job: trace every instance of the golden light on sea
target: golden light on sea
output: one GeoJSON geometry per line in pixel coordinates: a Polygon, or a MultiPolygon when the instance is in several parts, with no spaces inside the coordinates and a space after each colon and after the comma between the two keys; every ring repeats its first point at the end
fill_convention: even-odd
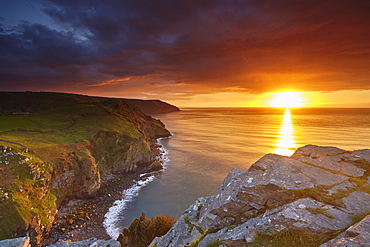
{"type": "Polygon", "coordinates": [[[296,145],[294,139],[294,131],[290,110],[287,108],[284,115],[277,141],[276,142],[276,147],[274,151],[274,153],[281,155],[287,156],[291,156],[294,152],[296,148],[296,145]]]}

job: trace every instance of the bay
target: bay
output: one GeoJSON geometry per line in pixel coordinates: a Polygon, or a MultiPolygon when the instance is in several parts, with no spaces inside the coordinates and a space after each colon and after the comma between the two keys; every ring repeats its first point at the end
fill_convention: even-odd
{"type": "Polygon", "coordinates": [[[167,215],[178,216],[199,197],[214,195],[217,189],[232,168],[248,169],[253,163],[267,153],[277,153],[283,155],[290,155],[299,147],[309,144],[328,146],[335,146],[347,150],[352,150],[370,148],[370,109],[326,108],[300,108],[288,110],[276,108],[185,108],[178,112],[153,116],[161,120],[174,135],[170,138],[164,139],[160,141],[166,151],[169,165],[165,171],[155,177],[155,179],[146,186],[141,188],[138,196],[127,204],[115,223],[117,228],[122,229],[127,226],[144,211],[148,217],[159,215],[167,215]]]}

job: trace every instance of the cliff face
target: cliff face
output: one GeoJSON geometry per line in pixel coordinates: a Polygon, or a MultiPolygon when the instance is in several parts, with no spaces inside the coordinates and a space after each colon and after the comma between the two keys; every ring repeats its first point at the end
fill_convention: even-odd
{"type": "Polygon", "coordinates": [[[188,208],[173,227],[164,237],[154,239],[151,245],[159,246],[206,246],[212,243],[214,247],[223,244],[227,246],[265,246],[267,241],[281,241],[288,236],[290,243],[294,242],[303,237],[306,241],[313,240],[316,247],[347,228],[370,213],[370,150],[359,150],[351,152],[332,147],[322,147],[309,145],[299,149],[290,158],[273,154],[266,155],[250,167],[248,171],[237,169],[232,170],[218,190],[216,196],[200,198],[188,208]]]}
{"type": "MultiPolygon", "coordinates": [[[[156,138],[170,136],[169,132],[160,121],[147,116],[135,106],[118,99],[106,99],[91,103],[77,103],[69,98],[63,103],[64,98],[55,98],[59,102],[44,107],[45,102],[50,102],[48,98],[32,103],[39,106],[37,111],[32,113],[24,113],[1,117],[3,122],[0,132],[0,145],[4,145],[0,152],[0,171],[6,182],[0,182],[0,240],[30,233],[33,244],[39,244],[47,234],[57,213],[57,208],[70,199],[94,196],[99,189],[105,176],[110,174],[143,170],[156,161],[157,149],[156,138]]],[[[7,104],[17,104],[11,102],[7,104]]]]}

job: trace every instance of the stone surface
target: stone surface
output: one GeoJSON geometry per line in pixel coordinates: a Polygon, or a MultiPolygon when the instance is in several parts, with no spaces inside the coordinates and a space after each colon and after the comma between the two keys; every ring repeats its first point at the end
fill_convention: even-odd
{"type": "Polygon", "coordinates": [[[328,241],[328,242],[321,245],[319,246],[322,247],[335,247],[333,246],[341,247],[345,247],[352,246],[350,247],[370,246],[370,215],[368,215],[362,220],[356,224],[350,227],[344,232],[340,235],[332,240],[328,241]]]}
{"type": "MultiPolygon", "coordinates": [[[[298,149],[292,156],[294,159],[317,166],[337,172],[348,176],[359,177],[363,175],[365,170],[354,165],[353,162],[359,159],[354,155],[349,153],[344,150],[332,147],[323,147],[311,145],[308,145],[298,149]]],[[[362,155],[360,151],[358,155],[362,155]]]]}
{"type": "Polygon", "coordinates": [[[340,192],[342,190],[346,190],[352,187],[356,186],[356,184],[352,182],[344,181],[346,182],[344,182],[332,187],[332,188],[328,190],[328,194],[330,195],[340,192]]]}
{"type": "Polygon", "coordinates": [[[11,239],[4,240],[0,241],[0,247],[31,247],[30,242],[30,238],[26,236],[26,237],[11,239]]]}
{"type": "Polygon", "coordinates": [[[98,240],[94,238],[93,238],[86,240],[82,241],[74,242],[65,241],[56,243],[57,244],[49,245],[49,247],[119,247],[121,246],[120,242],[119,242],[115,240],[106,240],[108,241],[102,240],[98,240]]]}
{"type": "Polygon", "coordinates": [[[219,188],[215,196],[201,198],[186,210],[179,220],[165,236],[154,240],[151,245],[164,246],[187,246],[198,240],[198,246],[206,246],[211,243],[222,239],[243,245],[253,241],[256,234],[263,233],[274,234],[284,230],[290,230],[299,231],[305,234],[330,234],[349,227],[352,223],[353,217],[370,211],[370,189],[369,184],[370,162],[370,150],[362,150],[350,152],[334,147],[323,147],[308,145],[299,149],[290,157],[268,154],[252,165],[247,171],[239,169],[232,169],[219,188]],[[200,239],[201,234],[206,232],[210,229],[214,229],[200,239]]]}
{"type": "Polygon", "coordinates": [[[197,217],[199,210],[199,205],[203,205],[206,199],[207,198],[200,198],[193,204],[189,208],[185,213],[174,225],[165,236],[161,237],[156,237],[149,246],[153,246],[155,242],[160,242],[160,246],[174,247],[183,246],[187,246],[191,244],[195,238],[201,237],[201,233],[198,230],[199,226],[193,223],[196,223],[197,217]]]}
{"type": "Polygon", "coordinates": [[[341,200],[345,203],[345,207],[342,210],[350,213],[354,215],[357,214],[361,214],[365,212],[370,212],[370,194],[364,192],[356,191],[345,197],[341,200]]]}

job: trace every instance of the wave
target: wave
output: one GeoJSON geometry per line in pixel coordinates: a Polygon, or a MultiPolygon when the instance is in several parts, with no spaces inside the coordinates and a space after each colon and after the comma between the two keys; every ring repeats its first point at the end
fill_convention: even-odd
{"type": "Polygon", "coordinates": [[[106,214],[105,213],[103,224],[108,235],[113,239],[117,239],[119,235],[122,231],[123,227],[117,224],[119,220],[122,220],[122,213],[127,207],[128,203],[134,201],[139,194],[140,190],[155,179],[157,174],[164,171],[168,166],[170,162],[168,155],[168,151],[161,142],[164,139],[171,138],[169,137],[156,139],[159,146],[160,153],[157,159],[161,161],[163,168],[162,170],[156,172],[146,173],[141,174],[139,180],[136,180],[134,184],[131,188],[126,189],[122,192],[123,194],[123,199],[115,201],[106,214]]]}

